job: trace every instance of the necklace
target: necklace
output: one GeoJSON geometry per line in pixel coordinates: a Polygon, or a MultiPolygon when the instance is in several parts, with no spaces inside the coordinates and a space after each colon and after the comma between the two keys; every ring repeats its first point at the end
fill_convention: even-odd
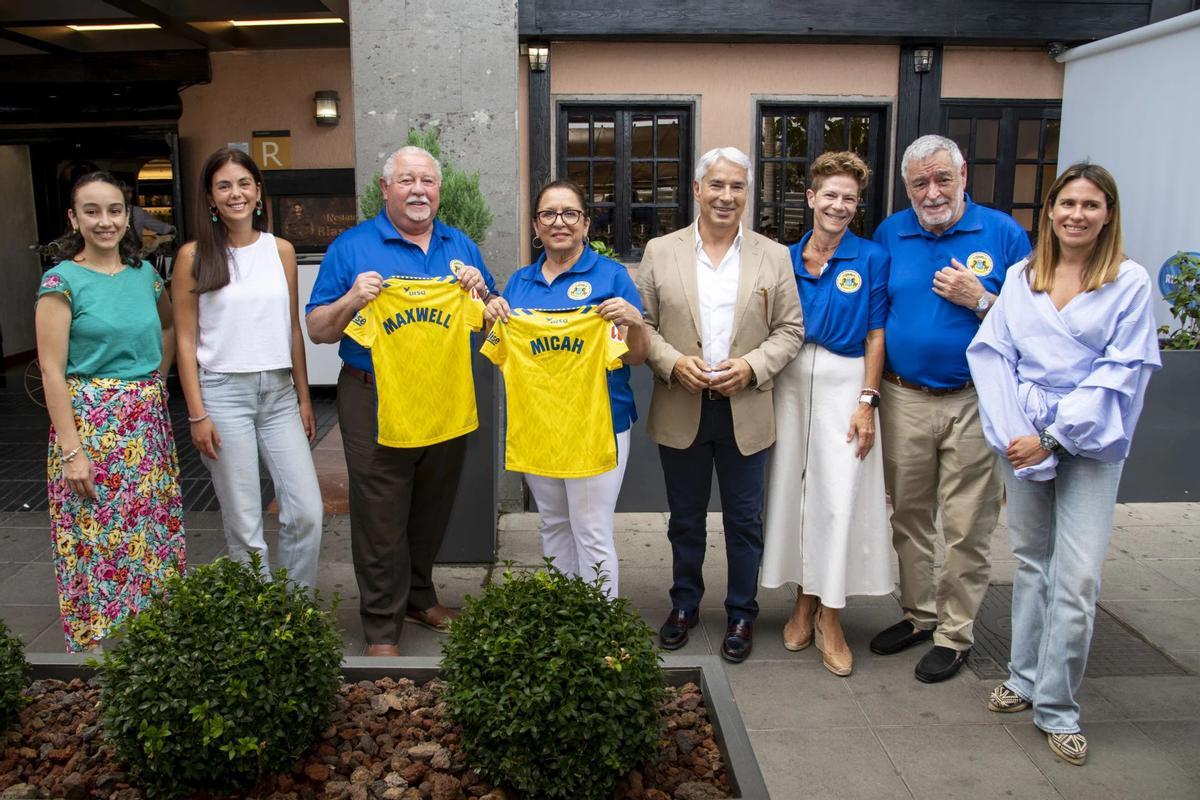
{"type": "Polygon", "coordinates": [[[113,268],[109,269],[84,263],[84,260],[77,260],[76,263],[89,270],[108,277],[113,278],[125,269],[125,264],[120,262],[113,268]]]}

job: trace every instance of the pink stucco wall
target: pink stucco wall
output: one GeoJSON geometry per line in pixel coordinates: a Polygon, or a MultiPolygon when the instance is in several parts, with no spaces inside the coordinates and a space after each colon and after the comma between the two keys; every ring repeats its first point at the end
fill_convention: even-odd
{"type": "Polygon", "coordinates": [[[1064,66],[1049,57],[1044,50],[969,47],[947,47],[943,52],[942,97],[951,98],[1062,99],[1064,66]]]}

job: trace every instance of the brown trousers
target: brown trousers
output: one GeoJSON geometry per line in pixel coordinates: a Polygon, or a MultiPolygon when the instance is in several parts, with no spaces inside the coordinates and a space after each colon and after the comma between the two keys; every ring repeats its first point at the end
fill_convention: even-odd
{"type": "Polygon", "coordinates": [[[901,604],[906,618],[919,629],[935,629],[934,644],[958,650],[970,649],[973,642],[973,623],[990,579],[990,539],[999,517],[1001,482],[995,454],[990,450],[983,435],[974,388],[938,397],[883,381],[880,420],[885,482],[893,504],[892,524],[893,542],[899,561],[901,604]],[[936,516],[940,512],[945,549],[940,575],[934,576],[936,516]]]}
{"type": "Polygon", "coordinates": [[[452,509],[466,453],[467,436],[419,448],[391,448],[377,444],[377,398],[375,385],[342,371],[338,381],[337,408],[348,472],[352,555],[360,597],[360,614],[367,644],[397,644],[407,610],[425,610],[439,603],[432,579],[432,565],[443,539],[452,509]]]}

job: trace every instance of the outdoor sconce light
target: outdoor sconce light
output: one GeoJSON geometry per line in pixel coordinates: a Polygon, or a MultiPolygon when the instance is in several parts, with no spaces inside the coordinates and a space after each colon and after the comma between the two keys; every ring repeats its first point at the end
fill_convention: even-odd
{"type": "Polygon", "coordinates": [[[529,44],[528,49],[529,68],[532,72],[543,72],[547,70],[549,59],[549,49],[548,45],[540,44],[529,44]]]}
{"type": "Polygon", "coordinates": [[[327,90],[316,92],[314,96],[314,117],[317,124],[324,126],[336,126],[340,120],[339,105],[339,96],[337,91],[327,90]]]}
{"type": "Polygon", "coordinates": [[[914,50],[914,63],[913,68],[916,73],[927,73],[931,70],[933,59],[933,50],[929,48],[918,48],[914,50]]]}

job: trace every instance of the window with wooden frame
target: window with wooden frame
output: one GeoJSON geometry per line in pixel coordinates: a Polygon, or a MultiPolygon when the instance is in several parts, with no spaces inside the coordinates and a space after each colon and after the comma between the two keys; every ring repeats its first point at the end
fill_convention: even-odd
{"type": "Polygon", "coordinates": [[[624,260],[638,260],[648,240],[683,227],[691,221],[692,124],[693,110],[691,104],[587,104],[561,103],[558,108],[558,177],[573,180],[584,190],[591,222],[589,237],[609,244],[624,260]]]}
{"type": "Polygon", "coordinates": [[[958,144],[968,164],[967,190],[973,201],[1011,214],[1035,242],[1040,225],[1043,201],[1057,174],[1061,103],[1054,101],[1011,101],[943,100],[945,134],[958,144]]]}
{"type": "Polygon", "coordinates": [[[804,193],[808,186],[808,167],[823,152],[849,150],[859,154],[871,170],[871,178],[860,199],[858,211],[850,227],[861,236],[869,236],[883,216],[885,207],[887,167],[886,126],[887,106],[870,105],[775,104],[759,105],[755,162],[757,168],[754,216],[755,230],[784,244],[794,244],[812,225],[812,214],[804,193]]]}

